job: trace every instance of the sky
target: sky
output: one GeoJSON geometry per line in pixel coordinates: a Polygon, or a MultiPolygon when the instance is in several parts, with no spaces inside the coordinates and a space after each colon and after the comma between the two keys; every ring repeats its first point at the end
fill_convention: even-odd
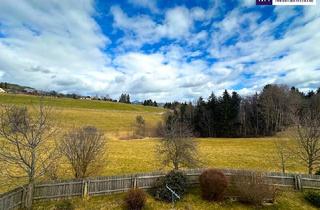
{"type": "Polygon", "coordinates": [[[255,0],[195,0],[191,1],[157,0],[48,0],[44,1],[34,0],[0,0],[0,81],[21,84],[44,90],[54,90],[64,93],[76,93],[84,95],[108,96],[117,99],[121,93],[129,93],[133,100],[151,99],[160,102],[177,100],[182,101],[194,101],[200,96],[207,97],[212,91],[218,95],[225,89],[235,91],[244,96],[255,93],[267,84],[284,84],[297,87],[304,92],[320,87],[320,2],[315,6],[255,6],[255,0]]]}

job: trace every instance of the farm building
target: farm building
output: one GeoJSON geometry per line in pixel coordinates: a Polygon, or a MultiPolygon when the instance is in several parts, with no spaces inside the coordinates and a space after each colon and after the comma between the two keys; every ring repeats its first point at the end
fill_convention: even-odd
{"type": "Polygon", "coordinates": [[[4,89],[0,88],[0,93],[5,93],[6,91],[4,89]]]}

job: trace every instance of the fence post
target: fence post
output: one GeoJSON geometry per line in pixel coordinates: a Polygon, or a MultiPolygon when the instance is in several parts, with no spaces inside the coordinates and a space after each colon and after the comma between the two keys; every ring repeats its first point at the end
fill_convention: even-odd
{"type": "Polygon", "coordinates": [[[135,188],[133,189],[137,188],[137,175],[135,175],[131,177],[132,181],[132,188],[135,188]]]}
{"type": "Polygon", "coordinates": [[[88,199],[89,197],[89,190],[88,192],[89,188],[88,190],[89,182],[88,184],[89,180],[85,180],[81,181],[83,182],[82,186],[83,184],[83,191],[81,192],[83,192],[82,196],[84,199],[88,199]]]}
{"type": "Polygon", "coordinates": [[[294,177],[295,185],[295,189],[301,191],[302,189],[301,176],[299,175],[295,175],[294,177]]]}

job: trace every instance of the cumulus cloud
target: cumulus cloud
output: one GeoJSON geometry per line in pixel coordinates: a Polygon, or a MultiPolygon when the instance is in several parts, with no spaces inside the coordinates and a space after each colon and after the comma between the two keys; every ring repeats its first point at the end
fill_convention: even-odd
{"type": "Polygon", "coordinates": [[[108,83],[109,79],[105,77],[99,78],[97,82],[89,85],[87,81],[91,79],[96,72],[103,72],[110,77],[117,74],[116,72],[107,68],[106,67],[110,61],[109,56],[103,53],[101,50],[111,42],[101,31],[99,26],[92,17],[95,12],[92,1],[83,1],[79,4],[78,1],[47,1],[43,2],[33,1],[20,1],[4,0],[1,2],[0,13],[1,32],[5,35],[0,38],[0,69],[3,73],[1,77],[2,80],[15,82],[24,84],[41,89],[55,89],[59,91],[65,91],[66,86],[64,83],[52,81],[52,78],[56,78],[63,77],[64,80],[77,80],[77,85],[74,84],[73,89],[68,91],[80,92],[83,91],[83,87],[90,89],[97,89],[95,84],[104,83],[108,83]]]}
{"type": "MultiPolygon", "coordinates": [[[[112,6],[110,11],[113,16],[114,20],[113,24],[114,28],[119,29],[125,32],[125,36],[121,39],[121,43],[125,45],[130,47],[135,46],[140,47],[146,44],[150,44],[158,42],[162,39],[165,38],[177,40],[181,40],[190,38],[194,35],[190,32],[192,32],[195,20],[196,21],[202,20],[205,16],[205,12],[202,8],[196,7],[190,10],[183,6],[179,6],[172,8],[168,9],[165,13],[163,19],[159,22],[157,22],[147,15],[139,15],[130,17],[118,6],[112,6]]],[[[205,38],[205,32],[201,32],[199,35],[199,39],[205,38]]]]}

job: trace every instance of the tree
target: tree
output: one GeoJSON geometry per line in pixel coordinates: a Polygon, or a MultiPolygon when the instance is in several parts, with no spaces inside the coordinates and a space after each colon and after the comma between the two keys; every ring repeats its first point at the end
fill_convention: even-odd
{"type": "Polygon", "coordinates": [[[145,135],[145,122],[144,118],[140,115],[138,115],[135,120],[135,134],[139,137],[144,137],[145,135]]]}
{"type": "Polygon", "coordinates": [[[130,103],[130,98],[129,94],[127,94],[126,99],[126,103],[130,104],[131,102],[130,103]]]}
{"type": "Polygon", "coordinates": [[[141,103],[145,106],[153,106],[157,107],[158,106],[156,101],[153,101],[150,99],[146,100],[145,99],[143,103],[141,103]]]}
{"type": "Polygon", "coordinates": [[[4,163],[8,165],[8,167],[3,167],[2,171],[6,170],[6,175],[13,178],[27,178],[28,186],[28,194],[25,206],[30,209],[32,205],[32,193],[35,180],[43,175],[56,159],[57,155],[55,148],[49,142],[54,136],[57,130],[55,125],[51,108],[40,103],[39,107],[34,107],[31,111],[26,107],[20,107],[12,105],[5,105],[1,107],[0,118],[0,136],[2,137],[0,149],[0,160],[4,163]],[[14,167],[17,170],[9,170],[14,167]]]}
{"type": "Polygon", "coordinates": [[[163,165],[169,166],[173,166],[174,170],[179,170],[180,167],[192,167],[197,166],[198,162],[197,157],[198,157],[197,152],[197,146],[195,142],[192,137],[192,133],[189,127],[186,123],[179,120],[169,115],[169,116],[163,129],[163,137],[160,141],[160,144],[156,148],[157,154],[161,157],[163,165]]]}
{"type": "Polygon", "coordinates": [[[282,130],[283,128],[287,126],[287,122],[289,122],[289,115],[288,100],[289,90],[287,86],[279,85],[266,85],[260,95],[259,100],[259,104],[261,108],[261,111],[263,115],[264,123],[264,135],[273,135],[277,132],[282,130]]]}
{"type": "Polygon", "coordinates": [[[319,166],[320,162],[320,116],[319,112],[315,112],[311,109],[307,109],[300,117],[299,115],[296,125],[296,135],[295,139],[297,144],[297,155],[300,159],[306,166],[310,175],[314,171],[312,170],[319,166]]]}
{"type": "Polygon", "coordinates": [[[84,126],[86,127],[76,128],[66,133],[60,143],[59,148],[62,154],[66,157],[70,164],[73,170],[75,178],[84,178],[98,168],[94,166],[98,166],[102,162],[104,154],[105,148],[105,143],[104,134],[96,128],[92,126],[84,126]]]}
{"type": "Polygon", "coordinates": [[[274,143],[275,153],[274,152],[275,158],[274,156],[275,160],[274,160],[281,169],[282,173],[284,174],[286,171],[286,167],[288,166],[288,162],[289,160],[292,156],[292,149],[290,148],[289,147],[288,141],[285,140],[280,138],[277,138],[274,143]]]}
{"type": "Polygon", "coordinates": [[[121,94],[120,99],[119,97],[119,102],[122,103],[129,103],[130,105],[131,101],[130,103],[130,98],[129,94],[121,94]]]}

